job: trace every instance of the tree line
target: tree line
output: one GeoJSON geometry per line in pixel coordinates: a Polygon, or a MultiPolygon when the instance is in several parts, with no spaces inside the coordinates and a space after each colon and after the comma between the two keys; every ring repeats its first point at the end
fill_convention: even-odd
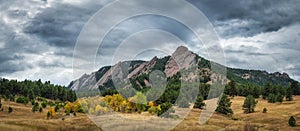
{"type": "Polygon", "coordinates": [[[0,82],[0,93],[4,99],[8,99],[12,101],[16,100],[15,99],[15,96],[23,96],[28,98],[29,100],[33,100],[37,97],[41,97],[54,100],[68,101],[73,102],[77,99],[75,91],[68,89],[64,86],[56,85],[50,83],[50,81],[47,81],[43,83],[41,80],[35,81],[27,80],[21,81],[13,80],[9,80],[1,77],[0,82]]]}

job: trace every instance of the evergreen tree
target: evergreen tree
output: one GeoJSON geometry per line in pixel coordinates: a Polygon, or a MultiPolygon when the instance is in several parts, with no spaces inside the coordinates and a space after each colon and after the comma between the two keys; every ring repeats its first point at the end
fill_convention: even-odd
{"type": "Polygon", "coordinates": [[[264,108],[263,111],[263,113],[267,113],[267,108],[264,108]]]}
{"type": "Polygon", "coordinates": [[[288,87],[286,90],[286,101],[292,101],[293,100],[292,96],[293,98],[292,94],[293,94],[291,87],[288,87]]]}
{"type": "Polygon", "coordinates": [[[259,86],[255,85],[254,84],[253,90],[253,94],[252,94],[254,98],[259,98],[261,94],[261,88],[259,86]]]}
{"type": "Polygon", "coordinates": [[[277,99],[276,97],[278,97],[274,94],[273,93],[269,94],[269,96],[267,98],[269,103],[275,103],[277,99]]]}
{"type": "Polygon", "coordinates": [[[262,96],[263,94],[263,99],[267,99],[269,95],[272,91],[271,87],[272,89],[272,85],[269,83],[268,83],[266,84],[265,85],[263,89],[262,96]]]}
{"type": "Polygon", "coordinates": [[[196,108],[203,109],[203,108],[205,105],[204,101],[203,103],[204,100],[202,96],[200,95],[198,95],[195,103],[193,108],[196,108]]]}
{"type": "Polygon", "coordinates": [[[253,96],[252,95],[248,95],[245,100],[243,105],[243,109],[245,113],[250,113],[254,112],[257,102],[253,96]]]}
{"type": "Polygon", "coordinates": [[[276,96],[276,102],[278,102],[282,103],[283,101],[284,96],[282,94],[278,93],[276,96]]]}
{"type": "Polygon", "coordinates": [[[39,109],[39,112],[42,112],[43,110],[43,108],[41,106],[39,109]]]}
{"type": "Polygon", "coordinates": [[[293,127],[296,126],[296,119],[292,116],[290,117],[288,122],[289,126],[293,127]]]}
{"type": "Polygon", "coordinates": [[[228,95],[231,97],[233,97],[237,95],[237,91],[235,82],[233,80],[229,82],[229,84],[230,90],[228,95]]]}
{"type": "Polygon", "coordinates": [[[11,113],[13,111],[12,107],[9,106],[8,111],[8,113],[11,113]]]}
{"type": "Polygon", "coordinates": [[[216,110],[218,113],[223,113],[221,114],[229,115],[233,114],[233,112],[231,108],[230,109],[231,105],[231,104],[230,100],[227,95],[223,94],[219,102],[218,106],[216,110]]]}
{"type": "Polygon", "coordinates": [[[300,95],[300,87],[298,82],[297,81],[293,81],[290,86],[294,95],[300,95]]]}

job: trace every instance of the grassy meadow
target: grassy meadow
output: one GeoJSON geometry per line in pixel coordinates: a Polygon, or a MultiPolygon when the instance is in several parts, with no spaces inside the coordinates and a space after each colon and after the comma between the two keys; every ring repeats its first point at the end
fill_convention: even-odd
{"type": "MultiPolygon", "coordinates": [[[[8,101],[2,101],[4,111],[0,111],[0,129],[4,131],[33,130],[90,130],[102,130],[98,127],[103,127],[104,129],[127,130],[141,130],[146,129],[137,127],[131,129],[128,125],[135,121],[135,124],[141,124],[145,121],[150,121],[148,125],[156,125],[157,129],[166,129],[161,127],[168,123],[162,123],[167,121],[162,121],[163,118],[151,115],[146,112],[140,114],[136,113],[129,113],[125,114],[119,113],[114,117],[118,119],[112,119],[111,114],[106,114],[98,116],[88,116],[78,112],[76,116],[71,115],[64,117],[64,121],[60,118],[56,119],[48,119],[46,114],[50,107],[45,108],[42,112],[37,112],[33,113],[31,110],[32,106],[29,104],[26,105],[8,101]],[[14,109],[12,113],[8,113],[8,106],[10,106],[14,109]],[[101,122],[106,124],[101,125],[101,122]],[[123,122],[127,120],[128,123],[123,122]],[[120,124],[121,121],[124,124],[120,124]]],[[[232,131],[247,130],[283,130],[285,131],[300,130],[300,96],[294,96],[294,101],[285,101],[282,103],[268,103],[267,101],[260,98],[256,107],[254,113],[246,114],[242,111],[242,107],[245,97],[235,97],[231,99],[232,104],[231,108],[233,109],[234,113],[232,117],[225,116],[225,115],[215,113],[207,122],[201,125],[198,123],[201,110],[199,109],[192,109],[188,116],[175,127],[171,130],[177,131],[188,130],[186,131],[195,130],[211,131],[220,130],[232,131]],[[288,120],[290,116],[295,116],[297,123],[297,127],[290,127],[288,124],[288,120]],[[263,108],[267,108],[267,113],[262,113],[263,108]]],[[[168,122],[178,122],[178,120],[171,120],[168,122]]],[[[60,116],[59,112],[56,116],[60,116]]],[[[147,128],[147,125],[143,126],[147,128]]]]}

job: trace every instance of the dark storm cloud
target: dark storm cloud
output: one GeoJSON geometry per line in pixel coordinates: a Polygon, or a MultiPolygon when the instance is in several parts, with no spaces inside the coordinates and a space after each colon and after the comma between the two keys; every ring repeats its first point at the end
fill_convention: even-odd
{"type": "Polygon", "coordinates": [[[60,4],[58,6],[44,10],[44,11],[36,16],[29,24],[25,29],[25,33],[26,33],[38,36],[40,39],[44,41],[50,45],[60,47],[72,47],[76,44],[76,39],[82,28],[85,23],[95,11],[95,10],[91,9],[81,8],[71,5],[60,4]]]}
{"type": "MultiPolygon", "coordinates": [[[[96,12],[108,3],[113,1],[109,0],[84,0],[80,1],[60,0],[53,1],[51,0],[31,1],[15,0],[0,0],[0,51],[0,72],[1,76],[7,76],[20,77],[20,73],[14,74],[15,72],[24,71],[28,74],[38,74],[37,77],[42,77],[56,81],[60,78],[64,80],[63,84],[67,84],[71,79],[64,76],[70,76],[59,72],[70,72],[72,63],[73,50],[78,36],[86,23],[96,12]],[[49,72],[49,68],[54,69],[49,72]]],[[[221,40],[229,40],[224,47],[228,65],[241,68],[252,68],[247,65],[252,65],[257,69],[264,69],[269,68],[268,65],[276,65],[282,68],[282,70],[294,75],[300,80],[299,52],[300,48],[299,43],[299,26],[292,26],[300,24],[300,1],[296,0],[274,1],[276,0],[258,0],[254,1],[244,0],[187,0],[201,10],[207,16],[214,26],[221,40]],[[237,40],[231,38],[238,38],[237,40]]],[[[111,58],[118,45],[131,31],[140,29],[149,26],[154,26],[158,29],[169,31],[179,37],[188,40],[191,34],[178,24],[167,22],[158,18],[145,18],[141,19],[132,19],[115,28],[106,38],[98,53],[105,58],[100,60],[104,64],[110,63],[105,59],[111,58]]],[[[131,42],[135,43],[127,54],[131,51],[140,49],[143,43],[156,45],[171,49],[168,45],[162,45],[160,37],[154,35],[151,37],[133,38],[131,42]]],[[[90,46],[85,46],[87,47],[81,51],[86,52],[90,51],[90,46]]],[[[168,5],[159,5],[163,8],[168,8],[168,5]]],[[[142,6],[135,3],[128,3],[137,6],[142,6]]],[[[270,69],[269,71],[275,71],[279,69],[270,69]]],[[[182,10],[179,6],[177,10],[182,10]]],[[[86,38],[87,42],[91,38],[86,38]]]]}
{"type": "Polygon", "coordinates": [[[205,13],[215,26],[232,26],[221,35],[228,37],[237,36],[252,36],[258,33],[276,31],[282,28],[282,27],[291,25],[300,22],[300,1],[296,0],[286,0],[282,1],[278,0],[257,0],[253,1],[245,0],[228,0],[224,1],[216,0],[189,0],[192,4],[196,5],[199,9],[205,13]]]}

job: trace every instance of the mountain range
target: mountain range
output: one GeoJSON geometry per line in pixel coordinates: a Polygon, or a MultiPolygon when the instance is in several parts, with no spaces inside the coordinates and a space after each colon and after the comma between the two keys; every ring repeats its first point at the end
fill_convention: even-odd
{"type": "MultiPolygon", "coordinates": [[[[142,87],[147,86],[147,87],[151,86],[150,82],[147,76],[151,71],[159,70],[163,72],[167,78],[173,77],[175,75],[183,69],[196,66],[199,73],[201,83],[211,84],[211,81],[220,76],[216,73],[211,70],[211,62],[214,62],[206,59],[191,51],[189,51],[187,47],[181,46],[176,49],[176,51],[170,56],[166,56],[162,58],[154,57],[149,61],[136,60],[120,62],[112,66],[106,66],[101,68],[97,71],[87,74],[82,75],[79,79],[72,81],[67,88],[78,91],[85,90],[91,90],[103,88],[109,89],[114,87],[112,76],[115,74],[127,75],[122,77],[129,79],[138,86],[142,87]],[[127,69],[124,69],[129,73],[120,73],[120,67],[125,64],[127,69]]],[[[232,80],[240,84],[247,83],[261,85],[263,85],[267,83],[276,84],[287,86],[295,80],[291,79],[287,73],[279,73],[281,72],[270,73],[266,71],[259,70],[243,69],[238,69],[228,67],[218,64],[228,70],[227,71],[226,79],[222,82],[227,83],[232,80]]],[[[196,75],[192,73],[191,75],[196,75]]]]}

